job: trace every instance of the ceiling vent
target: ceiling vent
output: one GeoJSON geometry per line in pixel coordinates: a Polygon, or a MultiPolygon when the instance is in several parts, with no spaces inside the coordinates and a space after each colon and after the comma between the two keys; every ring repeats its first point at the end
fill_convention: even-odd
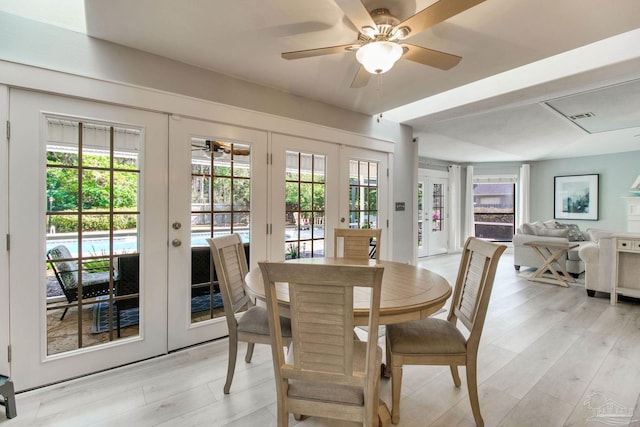
{"type": "Polygon", "coordinates": [[[563,116],[570,122],[590,134],[620,130],[640,127],[640,79],[619,83],[546,101],[545,104],[563,116]]]}
{"type": "Polygon", "coordinates": [[[573,121],[587,118],[595,117],[595,114],[592,112],[586,112],[588,113],[583,113],[570,116],[567,117],[573,121]]]}

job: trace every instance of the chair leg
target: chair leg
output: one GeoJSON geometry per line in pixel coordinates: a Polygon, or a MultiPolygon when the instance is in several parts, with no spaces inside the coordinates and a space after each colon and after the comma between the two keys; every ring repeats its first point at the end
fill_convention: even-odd
{"type": "Polygon", "coordinates": [[[454,384],[456,387],[460,387],[461,385],[461,381],[459,376],[458,369],[457,365],[450,365],[450,368],[454,383],[454,384]]]}
{"type": "Polygon", "coordinates": [[[120,338],[121,336],[121,319],[120,315],[121,315],[120,311],[117,306],[117,303],[115,306],[116,313],[117,331],[117,337],[120,338]]]}
{"type": "Polygon", "coordinates": [[[229,394],[231,384],[233,379],[235,368],[236,363],[238,342],[237,337],[237,333],[234,331],[230,331],[229,338],[229,348],[228,365],[227,376],[226,381],[224,387],[224,394],[229,394]]]}
{"type": "Polygon", "coordinates": [[[245,362],[248,363],[252,362],[251,361],[254,348],[254,343],[250,342],[248,342],[247,345],[247,350],[245,358],[245,362]]]}
{"type": "Polygon", "coordinates": [[[65,307],[65,308],[61,317],[60,320],[61,321],[63,320],[69,308],[70,307],[65,307]]]}
{"type": "Polygon", "coordinates": [[[400,401],[401,389],[402,381],[403,369],[402,365],[398,366],[394,365],[392,360],[391,362],[387,362],[387,365],[391,364],[392,372],[392,403],[391,420],[393,424],[398,424],[400,419],[400,401]]]}
{"type": "Polygon", "coordinates": [[[481,415],[480,410],[478,395],[477,380],[477,369],[475,361],[472,361],[467,364],[466,368],[468,389],[469,398],[472,411],[477,427],[484,427],[484,422],[481,415]]]}

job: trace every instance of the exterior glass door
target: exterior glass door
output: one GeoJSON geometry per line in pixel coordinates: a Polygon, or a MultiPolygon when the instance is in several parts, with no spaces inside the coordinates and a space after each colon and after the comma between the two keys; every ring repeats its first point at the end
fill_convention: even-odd
{"type": "Polygon", "coordinates": [[[337,145],[277,134],[273,135],[272,193],[271,198],[270,259],[284,259],[331,256],[333,252],[332,230],[337,225],[337,199],[329,195],[337,194],[339,154],[337,145]]]}
{"type": "Polygon", "coordinates": [[[166,276],[162,269],[149,267],[166,258],[166,192],[149,190],[164,181],[166,170],[166,116],[157,114],[17,90],[12,90],[10,96],[12,133],[11,137],[9,207],[11,244],[10,261],[12,375],[18,389],[29,388],[166,353],[166,276]]]}
{"type": "Polygon", "coordinates": [[[447,253],[448,249],[448,206],[446,202],[448,178],[428,177],[427,182],[425,196],[428,198],[427,203],[427,209],[424,216],[425,225],[427,232],[427,237],[428,255],[433,255],[447,253]]]}
{"type": "Polygon", "coordinates": [[[418,257],[423,257],[428,255],[428,244],[425,238],[427,236],[425,227],[429,227],[428,219],[425,219],[425,210],[427,199],[426,201],[425,195],[426,177],[419,176],[418,187],[418,199],[417,203],[418,213],[418,219],[417,230],[418,236],[417,240],[418,248],[418,257]]]}
{"type": "Polygon", "coordinates": [[[386,209],[389,182],[388,177],[388,154],[374,151],[351,148],[342,148],[341,153],[341,185],[340,228],[382,228],[381,241],[375,250],[381,250],[380,259],[386,259],[388,254],[390,254],[387,229],[388,213],[386,209]]]}
{"type": "Polygon", "coordinates": [[[245,244],[250,268],[254,259],[264,259],[265,238],[257,230],[264,231],[266,214],[266,186],[261,186],[266,180],[266,133],[262,132],[196,120],[171,118],[170,123],[171,145],[170,149],[169,210],[170,219],[169,242],[169,350],[176,349],[228,335],[220,292],[214,272],[207,238],[238,232],[245,244]]]}

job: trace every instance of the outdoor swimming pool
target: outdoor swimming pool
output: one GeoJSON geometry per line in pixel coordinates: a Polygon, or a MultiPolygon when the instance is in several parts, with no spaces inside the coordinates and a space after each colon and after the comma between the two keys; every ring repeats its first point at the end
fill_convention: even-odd
{"type": "MultiPolygon", "coordinates": [[[[84,256],[107,256],[110,251],[109,237],[103,234],[98,235],[84,236],[82,243],[84,256]]],[[[139,252],[139,241],[138,236],[130,234],[125,235],[115,235],[113,239],[113,253],[118,254],[139,252]]],[[[47,237],[46,247],[46,251],[58,245],[65,245],[74,257],[78,256],[78,239],[66,235],[52,235],[47,237]]],[[[300,240],[305,240],[313,238],[318,239],[324,239],[324,228],[314,228],[316,229],[300,230],[300,240]]],[[[191,240],[191,246],[207,246],[206,239],[210,237],[210,232],[193,232],[191,240]]],[[[298,231],[294,228],[286,229],[285,236],[286,241],[294,241],[298,240],[298,231]]],[[[236,232],[241,236],[243,242],[246,243],[250,241],[249,230],[236,232]]],[[[214,237],[218,237],[229,233],[227,232],[214,232],[214,237]]]]}
{"type": "MultiPolygon", "coordinates": [[[[93,256],[108,255],[110,251],[110,245],[108,237],[104,235],[95,235],[95,236],[83,238],[82,247],[84,256],[93,256]]],[[[118,254],[139,252],[139,238],[135,235],[125,235],[121,236],[114,236],[113,241],[113,253],[118,254]]],[[[58,245],[65,245],[73,256],[78,256],[78,239],[61,237],[47,238],[46,251],[58,245]]],[[[210,233],[206,232],[192,234],[191,246],[208,246],[206,239],[210,237],[210,233]]],[[[241,237],[243,242],[249,242],[249,231],[237,232],[241,237]]],[[[214,233],[214,237],[216,237],[228,234],[227,232],[214,233]]]]}

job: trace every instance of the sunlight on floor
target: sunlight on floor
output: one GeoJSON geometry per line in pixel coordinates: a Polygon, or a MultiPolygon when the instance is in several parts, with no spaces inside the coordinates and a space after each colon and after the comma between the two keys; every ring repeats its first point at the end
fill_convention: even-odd
{"type": "Polygon", "coordinates": [[[0,12],[5,12],[23,17],[29,19],[65,28],[77,32],[86,33],[86,25],[84,0],[58,0],[54,1],[48,0],[2,0],[0,3],[0,12]]]}

